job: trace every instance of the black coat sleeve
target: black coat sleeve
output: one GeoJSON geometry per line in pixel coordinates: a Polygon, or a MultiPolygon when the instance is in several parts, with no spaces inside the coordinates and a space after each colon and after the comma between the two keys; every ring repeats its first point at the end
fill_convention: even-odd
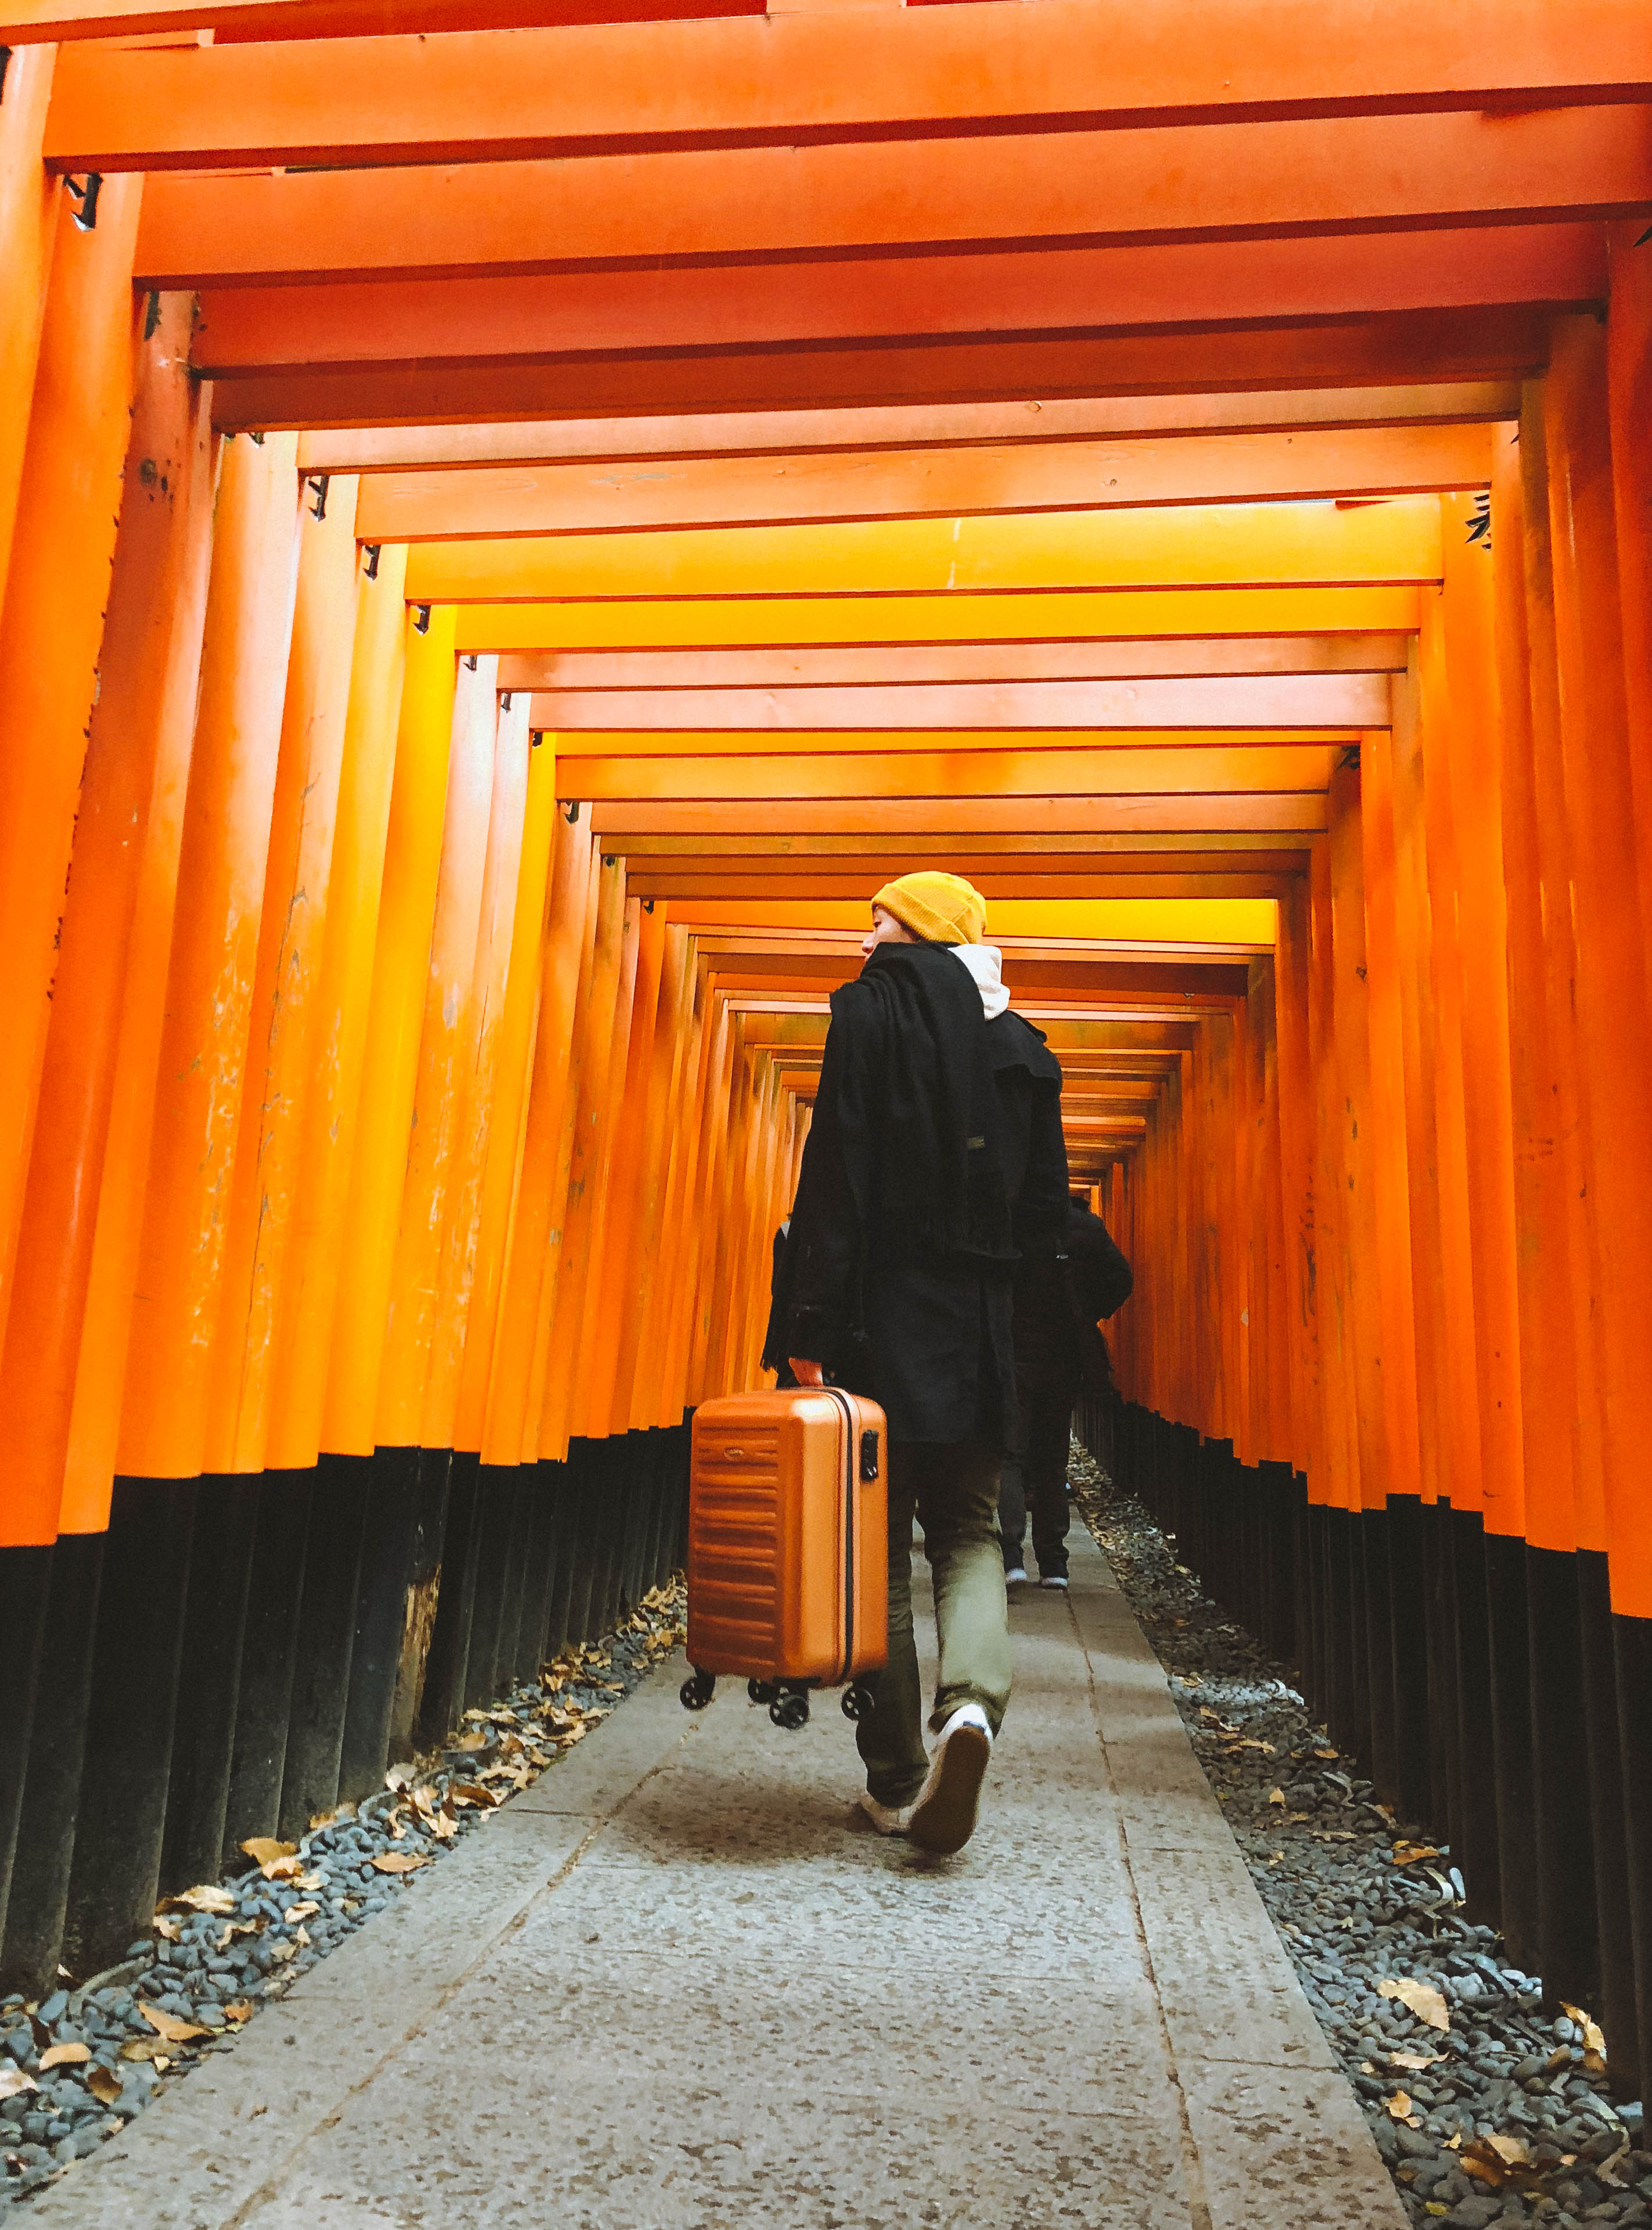
{"type": "Polygon", "coordinates": [[[1026,1159],[1020,1191],[1014,1208],[1015,1243],[1024,1259],[1049,1258],[1063,1247],[1068,1199],[1068,1171],[1061,1115],[1060,1090],[1040,1080],[1035,1081],[1031,1094],[1026,1159]]]}
{"type": "Polygon", "coordinates": [[[836,1023],[827,1035],[818,1095],[803,1155],[788,1241],[784,1354],[818,1362],[830,1371],[842,1367],[850,1342],[861,1330],[860,1235],[837,1125],[837,1067],[842,1047],[836,1023]]]}
{"type": "Polygon", "coordinates": [[[1074,1291],[1082,1312],[1090,1322],[1110,1318],[1130,1297],[1134,1282],[1131,1265],[1107,1231],[1104,1222],[1088,1208],[1073,1205],[1068,1220],[1067,1246],[1071,1262],[1074,1291]]]}

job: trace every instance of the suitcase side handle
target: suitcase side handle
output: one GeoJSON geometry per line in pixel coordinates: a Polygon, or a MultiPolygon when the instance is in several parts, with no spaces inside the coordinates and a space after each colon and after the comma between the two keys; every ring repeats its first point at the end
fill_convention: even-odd
{"type": "Polygon", "coordinates": [[[861,1433],[860,1452],[860,1479],[862,1483],[874,1483],[879,1477],[881,1466],[879,1434],[875,1429],[868,1429],[861,1433]]]}

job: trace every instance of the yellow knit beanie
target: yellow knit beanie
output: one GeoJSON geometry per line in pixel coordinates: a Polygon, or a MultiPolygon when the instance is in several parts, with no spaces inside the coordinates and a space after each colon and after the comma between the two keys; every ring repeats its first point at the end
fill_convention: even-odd
{"type": "Polygon", "coordinates": [[[903,876],[879,889],[871,904],[889,912],[918,938],[931,943],[977,944],[982,941],[986,925],[985,900],[965,880],[941,871],[920,871],[903,876]]]}

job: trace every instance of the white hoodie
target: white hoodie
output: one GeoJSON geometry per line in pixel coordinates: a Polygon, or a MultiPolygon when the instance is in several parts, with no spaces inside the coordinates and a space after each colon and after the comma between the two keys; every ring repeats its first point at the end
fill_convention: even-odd
{"type": "Polygon", "coordinates": [[[980,994],[986,1020],[990,1022],[1007,1010],[1010,996],[1001,978],[1001,953],[998,948],[984,944],[962,944],[948,948],[975,981],[980,994]]]}

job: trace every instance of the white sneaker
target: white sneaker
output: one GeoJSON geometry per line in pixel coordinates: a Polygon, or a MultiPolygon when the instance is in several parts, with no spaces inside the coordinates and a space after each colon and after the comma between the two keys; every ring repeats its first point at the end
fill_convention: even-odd
{"type": "Polygon", "coordinates": [[[1041,1589],[1065,1591],[1068,1587],[1068,1579],[1067,1575],[1063,1573],[1042,1576],[1039,1583],[1041,1589]]]}
{"type": "Polygon", "coordinates": [[[883,1805],[867,1790],[862,1790],[858,1796],[859,1808],[879,1834],[887,1836],[897,1836],[905,1834],[912,1808],[895,1808],[883,1805]]]}
{"type": "Polygon", "coordinates": [[[1029,1577],[1025,1568],[1018,1565],[1005,1570],[1005,1587],[1010,1587],[1025,1584],[1029,1577]]]}
{"type": "Polygon", "coordinates": [[[947,1855],[958,1851],[970,1838],[977,1821],[980,1789],[991,1750],[992,1737],[986,1714],[980,1705],[971,1702],[957,1708],[941,1729],[926,1780],[907,1816],[907,1839],[932,1854],[947,1855]]]}

